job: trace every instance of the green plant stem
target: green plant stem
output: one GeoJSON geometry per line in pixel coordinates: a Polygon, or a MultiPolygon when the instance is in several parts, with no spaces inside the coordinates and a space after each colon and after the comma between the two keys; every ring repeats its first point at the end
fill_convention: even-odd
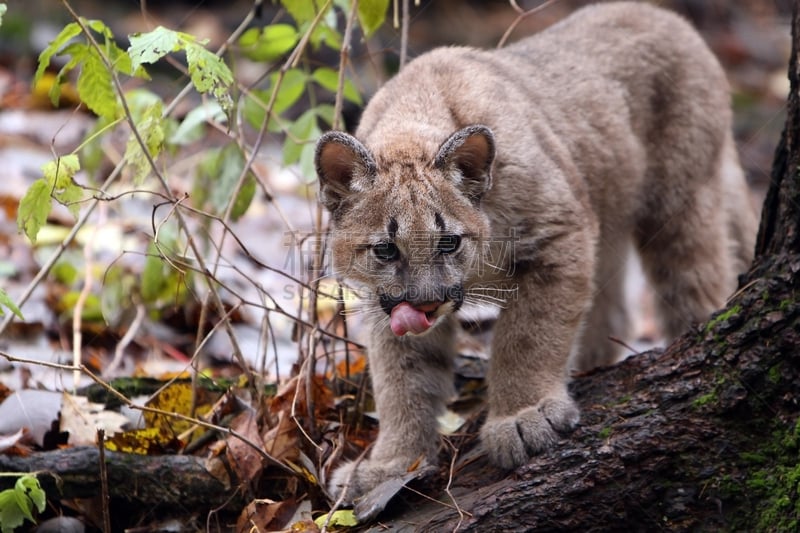
{"type": "MultiPolygon", "coordinates": [[[[118,76],[111,63],[94,37],[78,15],[72,8],[68,0],[61,1],[70,14],[81,27],[88,40],[98,53],[111,75],[113,83],[121,102],[126,119],[136,140],[140,145],[152,171],[160,183],[166,195],[173,204],[177,201],[164,176],[159,170],[146,144],[142,138],[129,108],[118,76]]],[[[179,209],[174,209],[174,215],[187,240],[187,244],[191,250],[202,272],[208,272],[206,263],[193,237],[186,220],[179,209]]],[[[228,321],[223,325],[232,345],[233,355],[250,381],[255,382],[254,377],[245,360],[242,351],[232,327],[228,321]]],[[[222,317],[225,313],[225,306],[210,277],[203,276],[215,306],[222,317]]],[[[158,242],[154,241],[157,248],[159,247],[158,242]]]]}
{"type": "MultiPolygon", "coordinates": [[[[77,234],[87,222],[99,202],[104,201],[101,195],[97,195],[89,203],[85,210],[81,213],[68,234],[62,241],[57,249],[47,260],[24,290],[16,303],[21,308],[28,300],[36,288],[41,284],[55,264],[74,240],[77,234]]],[[[255,15],[255,6],[248,14],[240,25],[219,49],[216,55],[222,55],[227,49],[245,30],[255,15]]],[[[121,159],[98,190],[99,193],[105,194],[113,183],[118,179],[127,162],[121,159]]],[[[170,116],[179,104],[193,89],[193,85],[189,81],[164,110],[163,116],[170,116]]],[[[0,323],[0,336],[13,319],[14,315],[10,313],[5,315],[0,323]]],[[[67,9],[76,19],[80,19],[66,0],[62,0],[67,9]]],[[[105,55],[101,53],[101,57],[107,61],[105,55]]]]}

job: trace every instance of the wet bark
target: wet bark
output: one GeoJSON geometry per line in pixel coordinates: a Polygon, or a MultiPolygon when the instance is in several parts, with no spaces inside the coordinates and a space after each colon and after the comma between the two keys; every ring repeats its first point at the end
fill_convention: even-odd
{"type": "MultiPolygon", "coordinates": [[[[199,457],[170,455],[150,456],[105,451],[109,494],[112,510],[120,504],[124,509],[128,519],[138,512],[171,509],[174,515],[190,515],[199,511],[206,513],[210,509],[220,507],[227,503],[232,503],[234,509],[240,509],[244,504],[231,488],[225,478],[224,469],[220,469],[220,480],[210,472],[204,459],[199,457]]],[[[101,494],[99,450],[92,447],[79,447],[32,454],[26,457],[0,454],[0,472],[39,472],[38,478],[49,499],[70,499],[93,498],[101,494]]],[[[0,478],[0,490],[13,486],[16,479],[12,477],[0,478]]]]}

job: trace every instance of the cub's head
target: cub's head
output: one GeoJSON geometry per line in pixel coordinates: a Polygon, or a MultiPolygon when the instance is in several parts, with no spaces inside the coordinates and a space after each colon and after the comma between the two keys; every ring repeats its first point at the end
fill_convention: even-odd
{"type": "Polygon", "coordinates": [[[331,245],[334,269],[387,314],[392,331],[397,335],[425,333],[441,317],[457,310],[465,299],[464,286],[481,268],[484,241],[490,233],[488,220],[480,208],[481,198],[491,186],[491,168],[495,153],[494,136],[486,126],[474,125],[455,132],[442,143],[434,153],[429,153],[412,139],[385,145],[374,153],[354,137],[342,132],[328,132],[318,142],[315,164],[320,181],[320,200],[332,215],[331,245]]]}

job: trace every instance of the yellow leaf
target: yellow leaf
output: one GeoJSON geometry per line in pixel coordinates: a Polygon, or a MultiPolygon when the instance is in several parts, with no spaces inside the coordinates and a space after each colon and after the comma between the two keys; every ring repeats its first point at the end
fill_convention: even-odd
{"type": "MultiPolygon", "coordinates": [[[[358,521],[353,510],[338,510],[333,513],[328,524],[329,527],[353,527],[358,525],[358,521]]],[[[325,524],[329,514],[329,513],[315,519],[315,524],[321,528],[325,524]]]]}

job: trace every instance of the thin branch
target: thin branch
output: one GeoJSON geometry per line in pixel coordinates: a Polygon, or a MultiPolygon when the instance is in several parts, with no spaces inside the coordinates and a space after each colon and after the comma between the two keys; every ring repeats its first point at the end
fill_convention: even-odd
{"type": "Polygon", "coordinates": [[[497,48],[502,48],[511,34],[520,22],[526,18],[533,15],[555,3],[557,0],[547,0],[538,6],[527,11],[523,10],[517,3],[516,0],[508,0],[512,7],[518,14],[517,18],[510,25],[501,38],[497,45],[497,48]]]}
{"type": "Polygon", "coordinates": [[[408,38],[410,22],[410,11],[409,0],[402,0],[402,14],[401,35],[400,62],[400,70],[402,70],[407,63],[408,49],[408,38]]]}

